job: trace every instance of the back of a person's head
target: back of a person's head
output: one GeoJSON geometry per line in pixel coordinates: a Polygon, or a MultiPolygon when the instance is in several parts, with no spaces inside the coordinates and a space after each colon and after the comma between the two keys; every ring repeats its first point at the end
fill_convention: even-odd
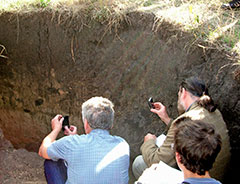
{"type": "Polygon", "coordinates": [[[109,100],[105,98],[101,97],[92,97],[92,98],[88,100],[82,104],[82,118],[87,120],[89,124],[92,129],[104,129],[109,130],[112,128],[114,119],[114,111],[113,107],[114,107],[113,103],[109,100]]]}
{"type": "Polygon", "coordinates": [[[210,112],[214,112],[216,109],[216,107],[213,101],[208,92],[208,89],[205,84],[201,79],[195,77],[191,77],[182,81],[180,85],[180,89],[183,88],[189,92],[194,96],[199,97],[198,104],[206,109],[210,112]]]}
{"type": "Polygon", "coordinates": [[[221,136],[215,131],[215,127],[212,124],[197,120],[194,121],[189,119],[179,119],[176,125],[177,127],[175,132],[174,143],[174,148],[176,152],[178,152],[181,158],[181,163],[190,171],[199,175],[204,175],[206,171],[208,171],[211,169],[216,158],[221,149],[221,136]]]}

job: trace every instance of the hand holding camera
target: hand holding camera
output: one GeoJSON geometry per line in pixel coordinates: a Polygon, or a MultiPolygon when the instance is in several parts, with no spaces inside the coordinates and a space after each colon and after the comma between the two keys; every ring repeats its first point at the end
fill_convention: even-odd
{"type": "Polygon", "coordinates": [[[76,135],[77,133],[77,127],[72,125],[71,124],[69,129],[68,126],[66,129],[65,127],[64,134],[65,135],[76,135]]]}
{"type": "Polygon", "coordinates": [[[171,119],[169,117],[167,113],[166,107],[160,102],[154,102],[152,97],[150,97],[148,101],[148,104],[150,108],[150,111],[158,115],[161,119],[166,125],[170,122],[171,119]]]}
{"type": "Polygon", "coordinates": [[[60,133],[61,129],[63,131],[65,135],[73,135],[77,134],[77,127],[69,124],[69,116],[64,116],[64,117],[61,115],[57,115],[52,119],[51,123],[52,127],[52,130],[58,130],[60,133]]]}
{"type": "Polygon", "coordinates": [[[69,116],[65,116],[63,117],[64,119],[62,125],[62,131],[64,131],[64,134],[67,135],[73,135],[77,134],[77,127],[69,124],[69,116]]]}
{"type": "Polygon", "coordinates": [[[154,105],[155,108],[150,110],[152,111],[150,112],[152,112],[158,115],[165,124],[168,125],[168,123],[169,123],[171,119],[169,117],[165,106],[160,102],[155,102],[154,105]]]}
{"type": "Polygon", "coordinates": [[[62,124],[63,118],[62,120],[62,115],[56,115],[51,121],[52,130],[58,130],[60,132],[62,128],[62,124]]]}

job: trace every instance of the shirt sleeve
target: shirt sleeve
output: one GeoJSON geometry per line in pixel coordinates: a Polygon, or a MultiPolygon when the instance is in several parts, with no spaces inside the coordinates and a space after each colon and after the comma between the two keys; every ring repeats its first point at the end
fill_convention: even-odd
{"type": "Polygon", "coordinates": [[[148,166],[149,167],[154,163],[158,163],[161,161],[162,161],[171,166],[175,168],[177,168],[177,166],[175,158],[175,154],[173,149],[174,135],[174,127],[172,122],[170,129],[169,127],[168,133],[164,142],[160,147],[157,147],[155,140],[149,140],[143,143],[142,147],[141,145],[141,150],[143,158],[145,162],[148,166]]]}
{"type": "Polygon", "coordinates": [[[47,149],[47,153],[50,158],[54,161],[57,161],[58,159],[62,159],[66,160],[66,157],[68,154],[70,143],[71,136],[67,136],[65,137],[64,137],[52,143],[47,149]]]}

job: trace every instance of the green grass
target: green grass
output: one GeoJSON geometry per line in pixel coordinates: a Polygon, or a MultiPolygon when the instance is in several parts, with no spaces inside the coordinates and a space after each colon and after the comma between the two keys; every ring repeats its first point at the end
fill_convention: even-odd
{"type": "Polygon", "coordinates": [[[48,6],[51,0],[40,0],[40,7],[44,8],[48,6]]]}
{"type": "Polygon", "coordinates": [[[180,27],[184,31],[192,33],[197,41],[203,41],[212,44],[216,45],[219,49],[234,50],[239,53],[240,36],[240,11],[227,11],[220,8],[223,2],[224,1],[218,0],[171,0],[160,0],[157,4],[142,8],[141,7],[142,11],[147,11],[154,12],[158,16],[160,20],[166,20],[180,27]]]}
{"type": "MultiPolygon", "coordinates": [[[[107,31],[111,31],[112,28],[117,29],[120,21],[124,19],[127,12],[135,10],[154,13],[158,19],[159,26],[160,25],[162,21],[167,21],[175,25],[177,29],[181,29],[194,35],[194,39],[192,43],[204,42],[219,49],[223,49],[227,51],[240,53],[240,11],[235,11],[223,10],[220,8],[223,2],[229,2],[226,0],[0,0],[0,12],[11,11],[15,11],[22,12],[38,10],[49,9],[60,12],[68,11],[75,15],[78,11],[83,11],[91,18],[108,25],[107,31]]],[[[158,26],[155,26],[156,30],[158,26]]]]}

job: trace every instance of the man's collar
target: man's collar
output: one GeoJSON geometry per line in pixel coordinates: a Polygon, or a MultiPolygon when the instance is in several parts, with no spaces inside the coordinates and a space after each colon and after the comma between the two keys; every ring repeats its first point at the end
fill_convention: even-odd
{"type": "Polygon", "coordinates": [[[110,134],[108,130],[100,129],[91,129],[93,130],[89,133],[98,134],[110,134]]]}
{"type": "Polygon", "coordinates": [[[197,101],[194,101],[187,109],[185,112],[187,112],[191,109],[195,108],[198,104],[197,101]]]}

